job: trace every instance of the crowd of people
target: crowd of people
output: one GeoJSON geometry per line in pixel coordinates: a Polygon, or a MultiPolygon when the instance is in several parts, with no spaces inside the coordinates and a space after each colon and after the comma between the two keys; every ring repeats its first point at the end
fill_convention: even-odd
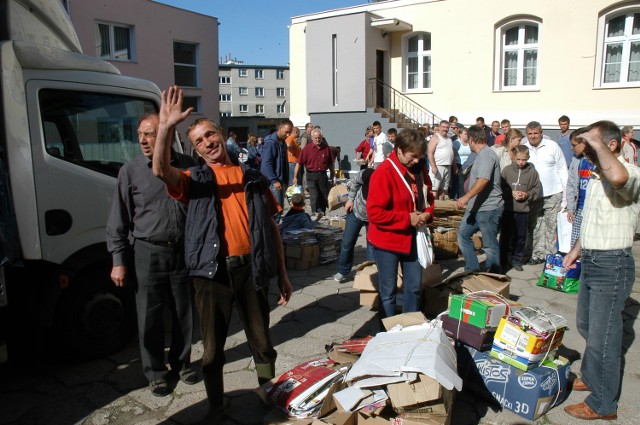
{"type": "MultiPolygon", "coordinates": [[[[556,142],[545,136],[540,122],[530,121],[523,131],[513,128],[507,119],[486,126],[481,116],[467,129],[455,117],[415,129],[386,129],[377,120],[364,130],[364,140],[355,148],[355,158],[361,169],[349,179],[344,234],[334,280],[344,282],[352,276],[355,246],[362,227],[366,228],[367,260],[375,262],[379,272],[380,318],[419,310],[423,266],[418,259],[417,234],[434,219],[435,199],[452,199],[464,213],[458,232],[458,242],[467,271],[505,272],[511,268],[521,272],[523,263],[541,264],[547,254],[556,253],[556,215],[565,208],[574,227],[570,250],[563,259],[569,269],[581,257],[583,272],[578,302],[578,331],[587,341],[580,378],[573,387],[591,392],[584,402],[564,408],[568,413],[581,419],[616,418],[622,331],[622,312],[636,275],[631,249],[640,212],[640,173],[632,128],[603,120],[571,132],[567,115],[559,118],[560,136],[556,142]],[[480,230],[487,259],[481,268],[471,237],[480,230]],[[403,295],[401,306],[397,301],[398,267],[402,270],[403,295]]],[[[281,232],[292,227],[312,228],[315,224],[305,209],[305,191],[309,195],[312,214],[324,214],[328,206],[328,193],[337,180],[335,164],[341,149],[329,146],[320,127],[308,123],[302,131],[285,118],[264,139],[248,134],[246,161],[240,161],[241,149],[232,131],[227,135],[215,121],[200,117],[188,126],[187,134],[198,160],[176,153],[171,147],[176,126],[188,118],[192,108],[183,109],[183,91],[173,86],[163,92],[160,112],[140,117],[138,136],[143,155],[122,166],[107,229],[107,243],[114,260],[111,278],[116,285],[135,284],[142,366],[152,394],[161,397],[171,393],[176,379],[192,385],[203,378],[213,422],[224,416],[227,405],[223,381],[224,349],[233,304],[238,309],[255,364],[259,384],[274,378],[277,355],[269,334],[269,286],[271,278],[277,279],[280,305],[286,305],[293,293],[285,265],[281,232]],[[192,308],[198,312],[204,349],[201,376],[191,366],[192,308]],[[164,362],[164,305],[173,313],[169,369],[164,362]],[[291,197],[286,196],[289,185],[301,188],[291,197]]]]}

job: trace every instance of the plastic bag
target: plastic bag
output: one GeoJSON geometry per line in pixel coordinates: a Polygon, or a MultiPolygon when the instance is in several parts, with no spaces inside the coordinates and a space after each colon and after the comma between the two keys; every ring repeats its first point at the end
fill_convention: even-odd
{"type": "Polygon", "coordinates": [[[564,212],[559,212],[557,216],[557,235],[558,251],[562,253],[568,253],[571,249],[571,245],[572,223],[568,221],[568,214],[565,210],[564,212]]]}
{"type": "Polygon", "coordinates": [[[541,286],[560,291],[570,294],[574,294],[578,293],[580,284],[579,280],[581,271],[581,264],[580,260],[575,261],[576,268],[567,269],[563,267],[562,263],[564,256],[561,254],[547,254],[544,269],[538,280],[537,286],[541,286]]]}
{"type": "Polygon", "coordinates": [[[423,225],[423,226],[418,227],[416,234],[416,239],[418,259],[422,267],[426,269],[428,267],[433,263],[434,254],[430,231],[427,226],[423,225]]]}

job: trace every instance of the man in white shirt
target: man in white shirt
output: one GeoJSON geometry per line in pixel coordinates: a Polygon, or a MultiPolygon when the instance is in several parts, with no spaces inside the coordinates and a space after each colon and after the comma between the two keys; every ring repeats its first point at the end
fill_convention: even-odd
{"type": "Polygon", "coordinates": [[[567,406],[563,409],[570,415],[583,420],[616,420],[620,390],[622,346],[623,342],[623,311],[635,280],[635,263],[632,251],[634,230],[637,226],[640,209],[640,169],[624,160],[621,154],[621,134],[616,124],[610,121],[599,121],[587,127],[585,132],[576,138],[586,144],[584,154],[596,167],[587,187],[580,237],[573,248],[564,258],[563,267],[571,268],[578,257],[582,260],[582,273],[577,303],[576,324],[579,333],[587,341],[581,364],[581,377],[573,382],[573,391],[591,392],[583,402],[567,406]]]}
{"type": "Polygon", "coordinates": [[[379,121],[374,121],[373,125],[374,139],[373,162],[373,167],[376,168],[381,162],[385,160],[387,156],[392,152],[393,146],[389,142],[385,133],[381,129],[381,125],[379,121]]]}
{"type": "Polygon", "coordinates": [[[529,264],[540,264],[544,262],[547,254],[555,253],[555,233],[558,213],[566,203],[564,195],[568,177],[567,165],[562,151],[556,142],[543,137],[541,124],[536,121],[531,121],[526,128],[527,141],[522,144],[528,147],[530,154],[529,162],[533,164],[538,172],[542,188],[542,198],[532,203],[529,218],[529,235],[526,252],[531,252],[529,264]]]}
{"type": "Polygon", "coordinates": [[[453,141],[448,137],[448,133],[450,125],[449,121],[441,120],[439,127],[439,131],[429,140],[427,152],[430,167],[429,172],[429,176],[432,182],[432,190],[436,199],[444,199],[444,193],[449,189],[451,167],[454,161],[453,141]]]}

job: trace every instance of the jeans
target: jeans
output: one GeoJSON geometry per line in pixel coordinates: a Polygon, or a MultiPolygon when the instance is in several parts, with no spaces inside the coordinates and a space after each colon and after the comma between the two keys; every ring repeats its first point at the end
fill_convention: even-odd
{"type": "MultiPolygon", "coordinates": [[[[288,186],[289,186],[293,185],[293,181],[294,177],[296,177],[294,172],[295,170],[296,162],[290,162],[288,163],[289,171],[289,175],[288,186]]],[[[299,184],[302,184],[302,180],[300,179],[298,179],[299,184]]]]}
{"type": "Polygon", "coordinates": [[[486,256],[486,268],[489,272],[496,273],[502,273],[500,262],[500,250],[497,235],[504,206],[503,205],[493,210],[487,211],[476,211],[474,212],[466,211],[459,227],[457,239],[459,246],[465,260],[465,271],[469,272],[474,271],[479,271],[480,267],[473,243],[472,238],[473,234],[480,230],[482,234],[482,239],[486,256]]]}
{"type": "MultiPolygon", "coordinates": [[[[287,187],[287,186],[283,184],[281,190],[279,190],[275,189],[274,185],[270,183],[270,189],[276,200],[281,207],[284,208],[284,200],[287,187]]],[[[280,222],[282,216],[282,212],[277,212],[274,216],[276,223],[280,222]]]]}
{"type": "Polygon", "coordinates": [[[403,255],[373,247],[378,270],[378,276],[380,300],[380,308],[379,310],[381,318],[389,317],[396,314],[396,301],[398,270],[398,264],[402,264],[403,282],[403,313],[410,312],[415,312],[420,310],[420,297],[422,269],[417,257],[415,240],[414,238],[410,255],[403,255]]]}
{"type": "MultiPolygon", "coordinates": [[[[347,275],[351,270],[353,264],[354,252],[354,248],[360,233],[361,228],[364,226],[368,228],[368,223],[357,218],[353,212],[349,212],[346,217],[345,222],[345,227],[342,238],[341,247],[338,264],[338,272],[343,275],[347,275]]],[[[373,247],[367,240],[367,250],[366,261],[375,261],[374,258],[373,247]]]]}
{"type": "Polygon", "coordinates": [[[582,266],[581,282],[577,303],[577,330],[586,341],[586,346],[581,366],[583,382],[592,390],[584,402],[599,415],[608,415],[616,412],[621,376],[621,359],[623,328],[622,314],[626,300],[630,295],[635,279],[635,264],[631,248],[619,250],[601,251],[583,249],[581,254],[582,266]]]}

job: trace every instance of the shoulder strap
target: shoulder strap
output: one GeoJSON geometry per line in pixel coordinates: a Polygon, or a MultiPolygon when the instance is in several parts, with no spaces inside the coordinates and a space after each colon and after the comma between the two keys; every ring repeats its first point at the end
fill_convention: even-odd
{"type": "Polygon", "coordinates": [[[414,205],[414,210],[416,207],[416,205],[414,193],[411,189],[405,178],[399,170],[395,163],[389,158],[386,159],[391,163],[393,167],[408,190],[413,201],[414,205]]]}

